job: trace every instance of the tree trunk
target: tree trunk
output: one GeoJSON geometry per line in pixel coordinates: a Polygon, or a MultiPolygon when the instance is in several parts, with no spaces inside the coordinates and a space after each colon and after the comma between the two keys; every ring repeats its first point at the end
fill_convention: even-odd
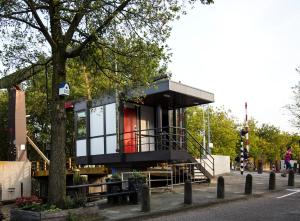
{"type": "Polygon", "coordinates": [[[48,201],[53,204],[63,209],[66,195],[66,159],[65,155],[66,127],[66,113],[64,107],[64,97],[59,96],[59,84],[66,81],[66,61],[63,50],[59,51],[60,50],[52,52],[53,58],[53,65],[52,88],[51,118],[51,144],[50,165],[49,180],[48,201]]]}

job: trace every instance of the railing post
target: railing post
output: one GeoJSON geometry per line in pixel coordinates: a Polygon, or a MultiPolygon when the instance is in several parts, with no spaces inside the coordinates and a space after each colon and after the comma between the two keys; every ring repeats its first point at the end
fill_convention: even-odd
{"type": "Polygon", "coordinates": [[[173,172],[172,168],[170,172],[171,176],[171,188],[173,191],[173,172]]]}
{"type": "Polygon", "coordinates": [[[46,161],[43,161],[43,170],[46,171],[47,169],[47,165],[46,161]]]}
{"type": "Polygon", "coordinates": [[[40,165],[39,161],[36,161],[36,171],[39,172],[40,166],[40,165]]]}
{"type": "Polygon", "coordinates": [[[150,190],[151,188],[151,176],[149,171],[148,174],[148,178],[149,186],[148,184],[150,190]]]}
{"type": "Polygon", "coordinates": [[[70,156],[68,159],[69,164],[69,168],[67,169],[71,170],[72,168],[72,160],[70,156]]]}

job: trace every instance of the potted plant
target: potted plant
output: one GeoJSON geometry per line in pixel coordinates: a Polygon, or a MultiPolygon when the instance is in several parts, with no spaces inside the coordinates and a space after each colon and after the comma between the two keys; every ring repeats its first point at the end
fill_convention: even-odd
{"type": "Polygon", "coordinates": [[[137,171],[133,171],[133,172],[128,178],[128,190],[131,191],[135,191],[136,193],[131,194],[129,197],[130,202],[134,203],[135,205],[140,200],[141,196],[142,185],[145,183],[146,183],[146,176],[145,176],[141,173],[137,171]]]}
{"type": "MultiPolygon", "coordinates": [[[[121,175],[118,173],[113,173],[112,176],[106,179],[107,194],[111,194],[115,193],[122,192],[122,184],[121,175]]],[[[107,197],[108,203],[119,203],[120,201],[120,197],[118,196],[109,196],[107,197]]]]}

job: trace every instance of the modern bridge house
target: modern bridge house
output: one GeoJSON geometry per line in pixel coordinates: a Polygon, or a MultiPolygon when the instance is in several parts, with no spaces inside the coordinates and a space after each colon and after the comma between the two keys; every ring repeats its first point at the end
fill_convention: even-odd
{"type": "MultiPolygon", "coordinates": [[[[155,85],[142,91],[141,96],[138,100],[133,97],[131,91],[126,95],[126,99],[116,99],[115,95],[101,97],[90,101],[83,101],[75,103],[74,107],[76,135],[76,163],[82,165],[95,165],[100,164],[115,168],[145,169],[148,167],[155,166],[159,163],[168,163],[197,162],[190,151],[194,148],[203,148],[199,142],[185,129],[185,108],[187,107],[210,103],[214,101],[214,94],[169,80],[163,80],[155,83],[155,85]]],[[[202,173],[205,166],[200,163],[202,173]]],[[[212,161],[212,171],[213,169],[213,158],[207,160],[212,161]]],[[[205,149],[199,152],[206,154],[205,149]]]]}

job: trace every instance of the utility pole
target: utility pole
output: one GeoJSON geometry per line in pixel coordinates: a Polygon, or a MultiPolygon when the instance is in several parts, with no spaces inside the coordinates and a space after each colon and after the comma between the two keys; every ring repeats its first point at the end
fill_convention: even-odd
{"type": "Polygon", "coordinates": [[[209,105],[207,108],[207,127],[208,131],[207,129],[208,135],[208,144],[207,149],[209,154],[211,154],[211,150],[212,146],[210,133],[211,133],[210,130],[210,114],[209,105]]]}
{"type": "Polygon", "coordinates": [[[203,139],[203,148],[202,159],[206,154],[206,123],[205,114],[205,110],[203,106],[203,127],[202,131],[203,139]]]}

